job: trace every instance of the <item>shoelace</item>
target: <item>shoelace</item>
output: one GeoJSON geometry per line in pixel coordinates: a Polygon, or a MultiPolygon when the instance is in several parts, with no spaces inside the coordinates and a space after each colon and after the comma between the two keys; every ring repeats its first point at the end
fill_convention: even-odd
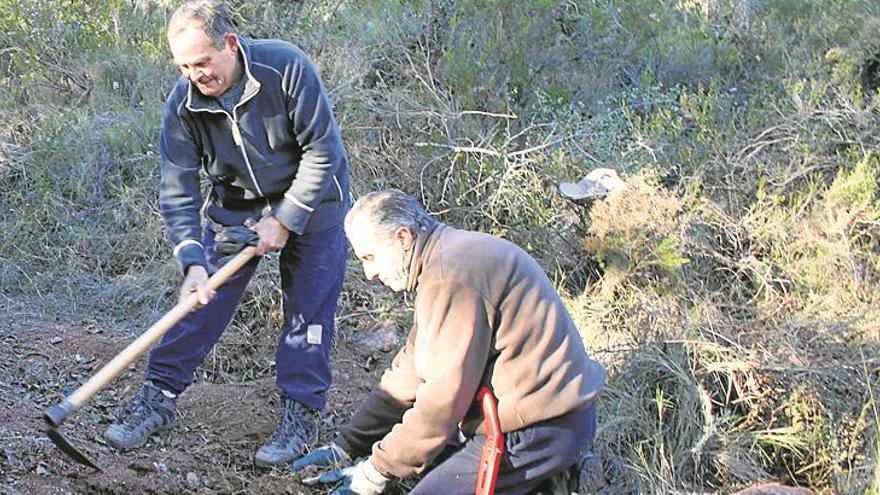
{"type": "Polygon", "coordinates": [[[306,440],[297,433],[301,431],[305,432],[306,426],[298,413],[299,405],[295,403],[285,408],[281,424],[273,437],[272,444],[286,445],[290,437],[294,437],[302,440],[306,440]]]}
{"type": "Polygon", "coordinates": [[[125,413],[121,420],[123,424],[129,425],[137,424],[153,412],[153,409],[145,395],[143,390],[139,390],[136,394],[132,401],[128,405],[125,409],[125,413]]]}

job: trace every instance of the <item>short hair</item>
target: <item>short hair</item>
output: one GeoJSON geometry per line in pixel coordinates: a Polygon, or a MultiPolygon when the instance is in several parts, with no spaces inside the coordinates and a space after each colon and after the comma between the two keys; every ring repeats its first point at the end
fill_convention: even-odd
{"type": "Polygon", "coordinates": [[[358,199],[346,217],[345,224],[347,231],[356,216],[367,220],[373,228],[374,235],[390,239],[399,228],[408,228],[415,236],[420,231],[428,229],[436,224],[437,220],[430,216],[415,198],[397,189],[387,189],[368,193],[358,199]]]}
{"type": "Polygon", "coordinates": [[[189,0],[175,10],[168,22],[167,32],[169,36],[183,26],[184,21],[194,20],[201,23],[213,46],[218,49],[222,49],[225,43],[227,34],[236,32],[235,25],[231,10],[222,2],[218,0],[189,0]]]}

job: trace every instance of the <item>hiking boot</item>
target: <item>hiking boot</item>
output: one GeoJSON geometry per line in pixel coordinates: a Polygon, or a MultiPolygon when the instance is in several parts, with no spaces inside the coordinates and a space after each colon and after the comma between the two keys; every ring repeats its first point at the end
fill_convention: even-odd
{"type": "Polygon", "coordinates": [[[284,465],[301,456],[306,446],[315,443],[318,437],[317,411],[290,399],[284,399],[282,406],[282,416],[281,423],[270,441],[259,449],[255,456],[255,464],[264,467],[284,465]]]}
{"type": "Polygon", "coordinates": [[[153,433],[163,429],[169,429],[177,424],[177,416],[175,399],[167,396],[162,390],[149,381],[145,381],[142,387],[126,405],[115,413],[116,422],[107,429],[104,436],[109,444],[118,449],[131,449],[143,445],[153,433]]]}

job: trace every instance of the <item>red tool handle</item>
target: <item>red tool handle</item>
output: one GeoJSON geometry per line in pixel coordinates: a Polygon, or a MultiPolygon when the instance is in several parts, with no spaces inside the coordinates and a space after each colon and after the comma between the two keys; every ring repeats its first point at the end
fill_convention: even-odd
{"type": "Polygon", "coordinates": [[[475,495],[494,495],[498,472],[505,446],[504,434],[501,428],[497,410],[496,400],[489,388],[484,386],[479,389],[475,400],[481,403],[482,413],[486,427],[486,433],[476,480],[475,489],[475,495]]]}

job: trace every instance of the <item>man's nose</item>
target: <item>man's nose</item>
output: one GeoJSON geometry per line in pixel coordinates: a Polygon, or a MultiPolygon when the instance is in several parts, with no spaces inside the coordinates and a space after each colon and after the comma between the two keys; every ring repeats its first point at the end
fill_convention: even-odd
{"type": "Polygon", "coordinates": [[[370,281],[376,281],[378,277],[378,273],[370,266],[366,264],[364,264],[364,271],[366,279],[370,281]]]}
{"type": "Polygon", "coordinates": [[[187,69],[185,74],[188,79],[193,82],[196,82],[202,78],[205,72],[201,69],[195,68],[191,68],[187,69]]]}

